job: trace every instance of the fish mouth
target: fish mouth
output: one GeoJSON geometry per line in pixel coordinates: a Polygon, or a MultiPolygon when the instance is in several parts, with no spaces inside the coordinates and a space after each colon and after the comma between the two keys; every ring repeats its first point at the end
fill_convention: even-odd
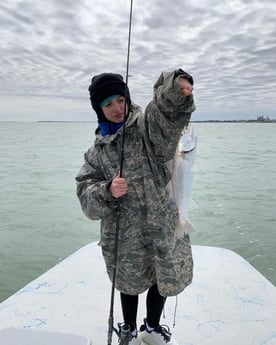
{"type": "Polygon", "coordinates": [[[196,148],[197,144],[197,139],[195,136],[191,136],[189,133],[185,133],[184,132],[183,137],[179,145],[179,151],[182,152],[187,153],[192,151],[196,148]]]}

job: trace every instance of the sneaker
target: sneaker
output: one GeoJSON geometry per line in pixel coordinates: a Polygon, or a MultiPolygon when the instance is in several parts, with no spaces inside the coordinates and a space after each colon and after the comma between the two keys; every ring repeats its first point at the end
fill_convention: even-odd
{"type": "Polygon", "coordinates": [[[133,335],[130,329],[129,325],[125,324],[120,324],[118,325],[119,329],[119,335],[118,333],[119,339],[119,345],[140,345],[140,338],[138,334],[138,332],[136,332],[136,335],[133,335]]]}
{"type": "Polygon", "coordinates": [[[138,332],[136,336],[132,336],[130,342],[129,340],[129,345],[140,345],[141,343],[140,336],[139,338],[138,332]]]}
{"type": "Polygon", "coordinates": [[[172,335],[168,326],[164,325],[160,325],[152,330],[147,329],[146,318],[144,321],[144,325],[142,325],[140,329],[142,342],[146,344],[147,345],[178,345],[176,341],[173,339],[172,335]]]}

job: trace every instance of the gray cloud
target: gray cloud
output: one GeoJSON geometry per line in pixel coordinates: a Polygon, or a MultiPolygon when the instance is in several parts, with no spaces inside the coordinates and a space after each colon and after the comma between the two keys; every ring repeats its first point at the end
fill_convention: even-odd
{"type": "MultiPolygon", "coordinates": [[[[276,72],[275,60],[276,50],[276,4],[272,1],[238,0],[226,3],[215,0],[204,2],[176,0],[172,3],[151,0],[147,1],[134,1],[134,7],[131,46],[129,83],[133,100],[145,106],[152,96],[152,86],[161,71],[182,67],[194,75],[197,109],[194,119],[235,118],[250,118],[265,114],[276,118],[275,104],[276,72]]],[[[125,75],[128,33],[129,3],[120,0],[113,2],[106,0],[99,2],[95,0],[90,1],[50,0],[46,2],[39,0],[17,0],[0,5],[1,58],[0,71],[1,90],[0,95],[3,100],[0,113],[0,120],[86,120],[95,119],[90,108],[87,90],[92,75],[105,71],[115,71],[125,75]]]]}

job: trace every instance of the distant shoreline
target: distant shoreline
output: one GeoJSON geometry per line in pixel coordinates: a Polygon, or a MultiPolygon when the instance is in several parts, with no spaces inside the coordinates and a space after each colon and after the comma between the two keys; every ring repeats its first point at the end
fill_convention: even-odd
{"type": "Polygon", "coordinates": [[[198,120],[194,120],[196,121],[191,121],[189,122],[198,123],[231,123],[276,123],[276,120],[267,120],[263,121],[257,120],[204,120],[202,121],[198,120]]]}
{"type": "MultiPolygon", "coordinates": [[[[276,120],[267,120],[263,121],[257,120],[192,120],[189,122],[194,123],[276,123],[276,120]]],[[[39,123],[98,123],[95,121],[65,121],[61,120],[61,121],[58,120],[54,121],[46,120],[42,120],[40,121],[36,121],[39,123]]]]}

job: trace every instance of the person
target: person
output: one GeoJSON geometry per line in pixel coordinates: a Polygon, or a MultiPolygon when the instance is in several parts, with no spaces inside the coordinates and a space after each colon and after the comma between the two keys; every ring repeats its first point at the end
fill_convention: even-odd
{"type": "Polygon", "coordinates": [[[100,245],[110,280],[112,280],[116,224],[119,220],[119,230],[115,287],[120,293],[123,320],[123,324],[128,326],[131,333],[126,343],[122,336],[122,327],[120,325],[119,344],[139,345],[141,340],[147,345],[177,345],[168,327],[159,324],[166,297],[179,294],[192,281],[193,263],[189,235],[185,234],[179,238],[174,236],[178,215],[176,206],[170,194],[168,186],[172,175],[166,163],[173,159],[177,144],[182,130],[189,123],[191,114],[195,109],[193,94],[193,77],[181,68],[170,72],[163,72],[155,83],[153,99],[143,112],[131,99],[129,90],[121,75],[114,73],[103,73],[93,77],[89,90],[92,107],[97,114],[98,124],[94,145],[84,154],[84,163],[76,177],[78,197],[83,211],[87,217],[93,220],[101,219],[100,245]],[[139,332],[137,328],[138,295],[146,291],[146,316],[139,332]],[[121,154],[121,142],[124,135],[123,164],[120,166],[121,154]],[[118,221],[117,207],[120,199],[120,216],[118,221]]]}

